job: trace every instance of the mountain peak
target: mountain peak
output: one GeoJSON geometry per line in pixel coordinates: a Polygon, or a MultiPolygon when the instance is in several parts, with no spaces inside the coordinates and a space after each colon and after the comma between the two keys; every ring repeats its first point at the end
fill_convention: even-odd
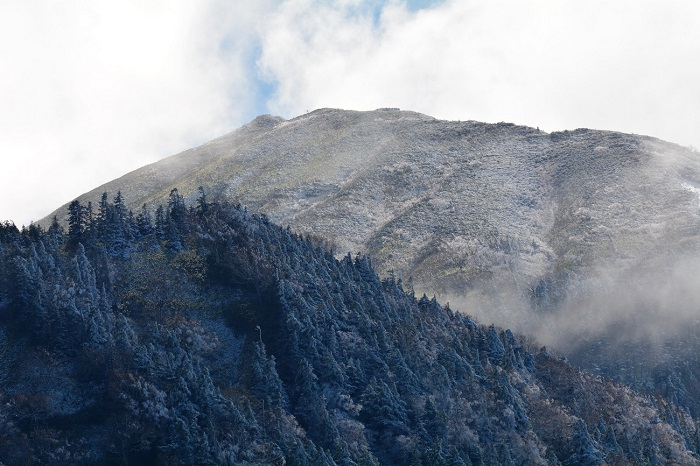
{"type": "MultiPolygon", "coordinates": [[[[572,263],[575,270],[608,261],[610,251],[617,248],[619,259],[640,255],[649,259],[654,235],[637,235],[631,242],[626,239],[641,220],[691,233],[698,218],[680,213],[696,209],[697,199],[683,187],[686,179],[700,179],[699,157],[678,146],[641,136],[582,128],[548,134],[529,127],[505,123],[490,124],[473,121],[447,121],[393,107],[360,112],[323,107],[289,120],[274,115],[261,115],[239,129],[206,144],[135,171],[79,197],[80,202],[97,204],[103,192],[125,192],[134,212],[144,204],[153,209],[176,187],[187,199],[196,196],[199,185],[207,188],[211,193],[244,204],[302,232],[325,237],[341,251],[369,251],[380,271],[393,270],[405,278],[412,277],[422,291],[452,298],[493,279],[511,282],[512,271],[501,262],[507,256],[518,271],[517,289],[536,288],[542,282],[559,281],[563,263],[572,263]],[[615,206],[631,208],[631,215],[623,215],[615,206]],[[581,236],[584,228],[597,233],[581,236]]],[[[668,243],[672,250],[679,241],[699,241],[690,233],[668,243]]],[[[54,213],[64,219],[65,207],[54,213]]]]}
{"type": "Polygon", "coordinates": [[[254,128],[258,129],[263,128],[271,128],[276,126],[286,121],[283,117],[267,114],[257,116],[254,120],[253,120],[242,128],[254,128]]]}

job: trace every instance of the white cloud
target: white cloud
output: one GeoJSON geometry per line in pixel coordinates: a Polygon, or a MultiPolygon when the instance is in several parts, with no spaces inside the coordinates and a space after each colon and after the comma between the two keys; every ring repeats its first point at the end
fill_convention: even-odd
{"type": "Polygon", "coordinates": [[[700,63],[700,3],[693,1],[558,2],[547,0],[458,0],[432,2],[387,0],[171,0],[78,0],[71,2],[7,0],[0,3],[0,219],[10,218],[21,224],[40,217],[85,191],[136,168],[219,135],[253,118],[253,112],[266,111],[290,117],[321,107],[368,109],[389,106],[420,111],[439,118],[518,122],[551,130],[587,127],[649,134],[686,145],[700,146],[700,63]],[[271,82],[273,92],[262,105],[259,100],[271,82]]]}
{"type": "Polygon", "coordinates": [[[258,2],[255,8],[246,2],[138,0],[114,2],[89,0],[70,2],[9,0],[0,5],[0,155],[2,162],[0,177],[0,218],[11,218],[20,224],[40,218],[62,203],[128,171],[224,133],[243,123],[255,97],[246,67],[255,18],[263,13],[269,2],[258,2]]]}
{"type": "Polygon", "coordinates": [[[393,106],[420,111],[441,118],[515,122],[555,130],[588,127],[649,134],[683,144],[700,145],[700,86],[700,2],[601,1],[575,2],[490,0],[478,1],[453,0],[427,9],[409,12],[402,3],[388,3],[377,22],[369,9],[350,5],[346,2],[335,3],[288,0],[261,29],[263,52],[258,64],[267,78],[277,83],[278,89],[268,104],[273,111],[289,117],[323,106],[362,109],[393,106]]]}

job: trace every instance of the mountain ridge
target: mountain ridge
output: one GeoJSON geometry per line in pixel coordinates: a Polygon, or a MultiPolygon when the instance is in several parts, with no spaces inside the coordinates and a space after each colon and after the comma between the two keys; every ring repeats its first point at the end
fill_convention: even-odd
{"type": "MultiPolygon", "coordinates": [[[[527,127],[504,123],[446,122],[417,113],[389,109],[365,112],[322,109],[288,120],[267,115],[210,142],[129,173],[78,198],[82,202],[92,201],[95,206],[103,192],[128,191],[131,209],[136,213],[144,202],[152,208],[165,201],[174,187],[188,199],[195,198],[199,186],[207,187],[213,197],[220,196],[243,204],[299,231],[319,235],[335,243],[339,253],[363,250],[373,256],[380,271],[392,270],[407,279],[410,275],[422,290],[442,297],[464,291],[463,284],[479,277],[480,264],[468,260],[484,248],[491,263],[498,263],[500,243],[527,250],[518,262],[531,282],[523,286],[536,287],[538,280],[557,266],[550,257],[566,255],[567,245],[553,242],[550,232],[571,222],[555,224],[555,216],[579,223],[583,220],[558,200],[568,194],[592,196],[591,180],[613,192],[617,177],[639,168],[655,152],[688,153],[683,148],[652,138],[614,132],[579,129],[548,134],[527,127]],[[429,226],[404,235],[408,223],[417,223],[417,217],[431,217],[429,226]],[[451,273],[437,272],[430,262],[452,262],[451,273]],[[421,252],[428,261],[401,253],[408,246],[421,252]],[[429,230],[449,230],[451,238],[441,235],[441,244],[429,230]],[[463,244],[465,238],[475,238],[487,245],[463,244]],[[446,228],[440,225],[444,217],[454,226],[446,228]],[[585,171],[595,168],[586,181],[585,171]],[[447,249],[443,255],[430,250],[447,249]],[[460,256],[457,261],[446,256],[460,256]]],[[[679,185],[674,187],[676,197],[686,204],[694,199],[688,190],[679,185]]],[[[690,183],[700,180],[698,168],[693,166],[690,183]]],[[[65,217],[65,206],[42,221],[46,225],[54,214],[65,217]]]]}

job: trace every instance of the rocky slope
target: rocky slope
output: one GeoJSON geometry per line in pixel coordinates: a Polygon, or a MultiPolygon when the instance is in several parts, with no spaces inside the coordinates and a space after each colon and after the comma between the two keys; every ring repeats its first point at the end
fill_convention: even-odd
{"type": "MultiPolygon", "coordinates": [[[[212,197],[219,195],[267,214],[272,220],[331,241],[339,253],[362,251],[369,253],[380,271],[393,270],[403,278],[413,277],[417,289],[452,298],[473,290],[485,292],[491,284],[503,285],[540,299],[538,304],[546,305],[568,290],[550,285],[563,278],[586,277],[603,265],[632,270],[661,256],[684,254],[697,247],[700,224],[700,157],[693,151],[649,137],[583,129],[549,134],[518,125],[443,121],[412,112],[391,109],[363,112],[322,109],[288,121],[266,115],[219,139],[135,171],[81,196],[80,201],[98,203],[101,193],[124,191],[135,213],[145,203],[151,206],[164,202],[173,187],[187,198],[196,197],[198,186],[206,186],[212,197]]],[[[55,213],[64,217],[64,207],[55,213]]]]}

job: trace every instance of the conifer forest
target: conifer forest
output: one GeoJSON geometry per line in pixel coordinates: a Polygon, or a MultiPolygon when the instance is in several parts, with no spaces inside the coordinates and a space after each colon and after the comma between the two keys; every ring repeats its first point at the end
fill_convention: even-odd
{"type": "Polygon", "coordinates": [[[104,194],[97,206],[74,201],[68,208],[68,224],[18,229],[10,222],[0,224],[0,463],[7,465],[379,465],[698,465],[700,425],[680,390],[639,391],[574,367],[563,356],[509,330],[482,324],[432,297],[418,295],[395,275],[378,276],[366,254],[339,254],[320,238],[301,235],[239,205],[209,198],[201,187],[199,198],[189,206],[175,189],[164,206],[131,212],[121,193],[104,194]]]}

